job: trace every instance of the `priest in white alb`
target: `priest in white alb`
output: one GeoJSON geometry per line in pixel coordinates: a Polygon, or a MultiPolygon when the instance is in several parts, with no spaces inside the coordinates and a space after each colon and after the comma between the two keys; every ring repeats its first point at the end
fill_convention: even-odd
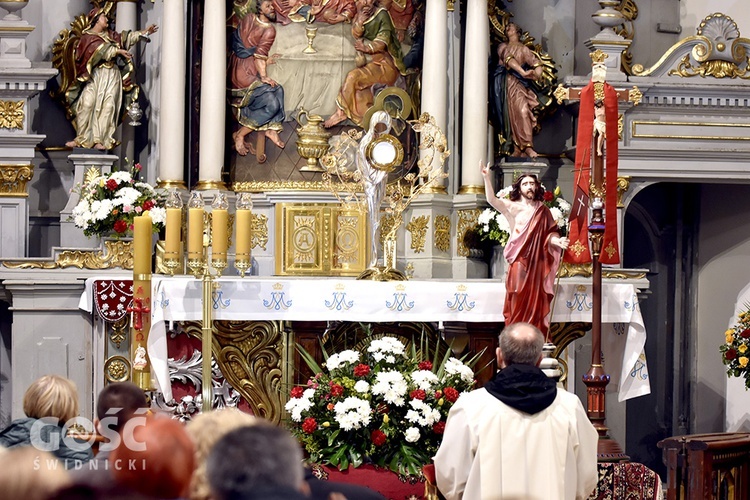
{"type": "Polygon", "coordinates": [[[545,338],[537,328],[527,323],[515,323],[505,328],[501,335],[497,354],[498,366],[502,369],[483,388],[462,394],[449,413],[442,443],[434,459],[437,486],[446,499],[524,499],[528,500],[571,499],[586,499],[597,485],[597,434],[577,396],[560,388],[538,368],[545,338]]]}

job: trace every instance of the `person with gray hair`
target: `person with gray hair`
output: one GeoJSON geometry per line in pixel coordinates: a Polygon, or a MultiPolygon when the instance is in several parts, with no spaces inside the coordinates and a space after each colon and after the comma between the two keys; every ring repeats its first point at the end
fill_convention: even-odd
{"type": "Polygon", "coordinates": [[[540,330],[529,323],[515,323],[506,327],[501,334],[496,352],[499,371],[483,388],[462,394],[449,413],[442,443],[434,459],[437,486],[447,500],[460,499],[583,499],[588,497],[597,485],[597,449],[598,433],[589,420],[578,396],[560,388],[539,369],[544,338],[540,330]]]}
{"type": "Polygon", "coordinates": [[[230,432],[217,441],[209,454],[206,469],[209,484],[214,496],[217,500],[250,500],[301,499],[308,498],[309,490],[304,480],[303,459],[302,449],[291,433],[284,429],[271,424],[259,423],[252,426],[241,427],[230,432]]]}

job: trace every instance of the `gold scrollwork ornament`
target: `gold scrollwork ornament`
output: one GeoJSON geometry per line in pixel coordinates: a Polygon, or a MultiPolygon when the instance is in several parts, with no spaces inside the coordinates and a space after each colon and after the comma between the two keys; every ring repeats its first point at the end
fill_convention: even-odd
{"type": "Polygon", "coordinates": [[[24,115],[25,117],[24,109],[25,101],[10,101],[0,100],[0,128],[13,129],[23,129],[24,115]]]}
{"type": "Polygon", "coordinates": [[[406,225],[406,229],[411,233],[411,248],[416,253],[422,253],[424,250],[426,240],[427,228],[430,216],[426,215],[415,217],[406,225]]]}

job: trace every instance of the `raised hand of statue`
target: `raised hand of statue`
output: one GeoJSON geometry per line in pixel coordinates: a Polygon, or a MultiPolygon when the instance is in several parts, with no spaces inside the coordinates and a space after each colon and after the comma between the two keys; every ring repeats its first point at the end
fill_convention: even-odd
{"type": "Polygon", "coordinates": [[[569,239],[566,237],[551,237],[550,239],[550,243],[552,246],[557,248],[561,250],[565,250],[568,248],[569,244],[569,239]]]}
{"type": "Polygon", "coordinates": [[[150,24],[145,31],[149,36],[157,32],[158,30],[158,26],[155,24],[150,24]]]}

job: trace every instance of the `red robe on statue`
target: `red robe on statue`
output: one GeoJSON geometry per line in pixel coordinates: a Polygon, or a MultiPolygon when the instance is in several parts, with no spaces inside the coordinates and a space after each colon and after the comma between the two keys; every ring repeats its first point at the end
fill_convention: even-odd
{"type": "Polygon", "coordinates": [[[527,322],[539,328],[546,337],[550,322],[550,308],[554,293],[554,281],[560,261],[560,252],[550,246],[550,238],[559,235],[557,225],[548,208],[540,202],[529,222],[523,228],[516,228],[504,251],[504,255],[509,264],[506,281],[506,298],[503,311],[506,325],[518,322],[527,322]]]}

